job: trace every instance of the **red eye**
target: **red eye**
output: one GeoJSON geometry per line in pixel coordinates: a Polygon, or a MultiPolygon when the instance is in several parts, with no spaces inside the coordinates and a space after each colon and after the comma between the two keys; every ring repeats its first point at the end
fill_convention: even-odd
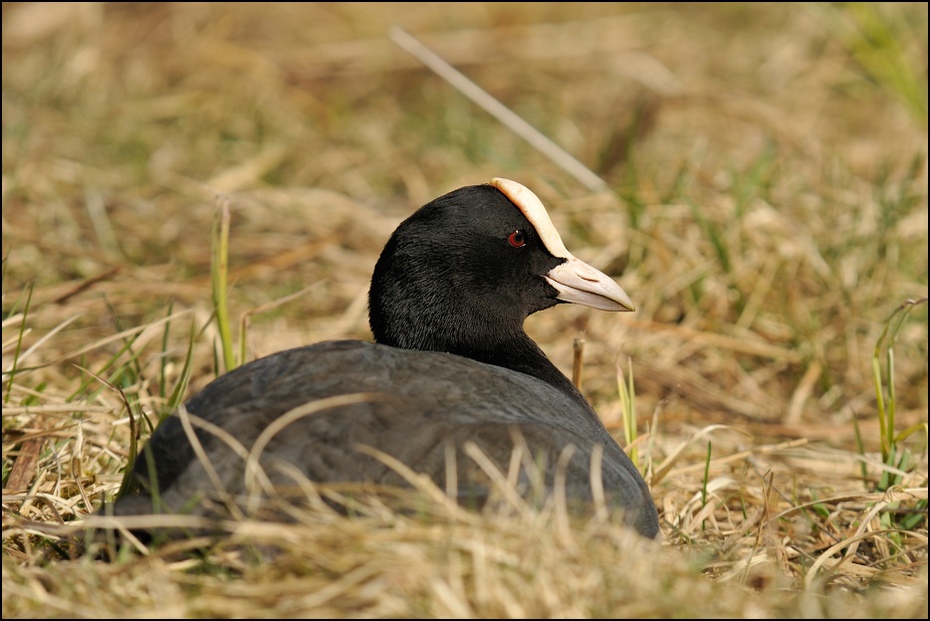
{"type": "Polygon", "coordinates": [[[508,241],[512,247],[518,248],[522,247],[526,244],[526,240],[525,236],[522,231],[517,230],[513,232],[508,236],[508,241]]]}

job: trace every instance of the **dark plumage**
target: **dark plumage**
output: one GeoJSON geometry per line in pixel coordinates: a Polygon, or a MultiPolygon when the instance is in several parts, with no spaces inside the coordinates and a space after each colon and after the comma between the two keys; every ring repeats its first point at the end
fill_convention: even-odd
{"type": "MultiPolygon", "coordinates": [[[[227,432],[248,452],[259,438],[266,442],[259,460],[272,483],[294,483],[281,464],[296,466],[301,475],[318,482],[359,481],[402,485],[403,479],[379,460],[355,450],[356,445],[368,445],[390,455],[446,487],[449,447],[454,447],[458,494],[465,502],[484,502],[492,485],[462,447],[471,440],[506,473],[514,448],[515,429],[531,451],[526,463],[544,464],[543,479],[551,487],[562,450],[569,444],[577,448],[565,474],[567,496],[582,501],[591,501],[590,457],[596,445],[603,448],[601,477],[608,504],[623,509],[626,519],[642,534],[653,538],[658,532],[657,513],[644,480],[580,393],[522,330],[527,315],[567,301],[605,310],[633,310],[628,297],[611,279],[568,253],[537,197],[515,182],[495,178],[491,184],[461,188],[430,202],[401,224],[388,241],[374,269],[369,296],[370,324],[376,342],[334,341],[284,351],[252,362],[216,379],[184,405],[188,412],[227,432]],[[360,394],[355,400],[300,416],[273,434],[265,431],[282,415],[319,399],[360,394]]],[[[216,496],[215,484],[195,453],[176,415],[159,426],[147,446],[151,459],[138,458],[133,470],[138,492],[117,499],[112,511],[117,515],[153,513],[153,470],[161,508],[198,513],[214,512],[193,499],[216,496]]],[[[243,494],[252,475],[245,472],[245,461],[213,433],[200,428],[196,434],[225,490],[234,497],[243,494]]],[[[531,480],[523,472],[519,483],[528,490],[531,480]]]]}

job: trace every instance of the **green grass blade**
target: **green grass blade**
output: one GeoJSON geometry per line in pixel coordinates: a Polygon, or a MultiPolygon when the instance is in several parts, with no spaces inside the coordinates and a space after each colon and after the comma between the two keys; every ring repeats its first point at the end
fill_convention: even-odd
{"type": "Polygon", "coordinates": [[[22,315],[22,319],[19,324],[17,339],[12,359],[11,367],[9,374],[4,402],[8,403],[11,396],[13,383],[18,369],[17,367],[22,348],[23,337],[25,333],[26,319],[29,313],[30,305],[34,288],[34,283],[30,283],[27,296],[22,315]]]}
{"type": "Polygon", "coordinates": [[[229,200],[223,197],[214,222],[214,228],[212,236],[213,246],[213,258],[211,269],[212,294],[223,359],[223,368],[218,372],[229,372],[236,367],[235,355],[232,341],[228,305],[228,254],[230,219],[229,200]]]}
{"type": "MultiPolygon", "coordinates": [[[[621,365],[617,364],[617,378],[618,388],[621,404],[621,413],[625,442],[628,447],[633,444],[637,437],[636,411],[635,400],[635,389],[633,375],[632,361],[628,359],[629,375],[628,379],[625,378],[621,365]]],[[[633,446],[629,450],[629,455],[634,464],[640,468],[638,451],[638,447],[633,446]]]]}

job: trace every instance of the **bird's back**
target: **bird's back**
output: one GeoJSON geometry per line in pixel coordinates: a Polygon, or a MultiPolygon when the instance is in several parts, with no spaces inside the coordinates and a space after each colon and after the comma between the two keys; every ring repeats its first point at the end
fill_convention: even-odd
{"type": "MultiPolygon", "coordinates": [[[[529,448],[517,485],[531,488],[527,467],[539,466],[546,488],[551,490],[557,479],[563,481],[568,498],[592,501],[591,459],[597,445],[601,447],[601,479],[607,503],[623,510],[627,520],[646,536],[655,536],[658,530],[656,512],[647,487],[633,464],[582,399],[526,374],[445,353],[407,350],[359,341],[332,341],[277,353],[244,366],[215,380],[184,405],[189,414],[221,429],[221,433],[200,428],[196,435],[226,491],[236,497],[247,491],[246,455],[259,441],[259,462],[272,483],[293,483],[293,474],[277,466],[289,463],[312,482],[356,481],[392,485],[404,484],[404,478],[379,459],[358,450],[361,445],[381,451],[445,487],[452,467],[461,497],[483,500],[493,486],[486,472],[463,449],[471,441],[506,474],[517,444],[529,448]],[[557,478],[560,459],[570,444],[574,453],[557,478]],[[242,447],[238,449],[228,446],[231,439],[242,447]]],[[[148,445],[154,459],[139,458],[134,471],[138,481],[149,482],[149,463],[154,464],[159,500],[172,510],[205,511],[190,502],[197,494],[214,487],[206,468],[195,455],[179,418],[175,415],[159,426],[148,445]]],[[[113,509],[116,514],[149,513],[153,509],[151,497],[145,493],[120,498],[113,509]]]]}

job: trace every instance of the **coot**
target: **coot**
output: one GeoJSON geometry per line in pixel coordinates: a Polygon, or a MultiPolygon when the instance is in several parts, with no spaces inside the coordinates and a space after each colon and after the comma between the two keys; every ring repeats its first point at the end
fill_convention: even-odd
{"type": "Polygon", "coordinates": [[[121,496],[110,509],[117,516],[169,511],[215,516],[255,495],[255,467],[246,467],[248,452],[257,454],[265,485],[294,486],[296,480],[404,485],[404,477],[360,446],[372,447],[425,475],[471,507],[485,503],[495,485],[476,463],[471,442],[507,474],[516,445],[522,447],[523,465],[514,481],[528,493],[563,485],[566,496],[580,507],[589,507],[601,486],[608,506],[621,510],[625,520],[647,538],[658,535],[657,513],[644,479],[577,388],[558,370],[522,328],[526,316],[563,302],[610,311],[633,311],[629,297],[612,279],[569,253],[537,196],[518,182],[497,178],[486,184],[460,188],[431,201],[403,222],[389,239],[375,266],[369,293],[369,318],[375,342],[331,341],[283,351],[252,362],[218,378],[184,404],[203,450],[198,458],[179,416],[168,417],[156,430],[133,467],[133,493],[121,496]],[[591,464],[600,461],[600,483],[592,483],[591,464]]]}

